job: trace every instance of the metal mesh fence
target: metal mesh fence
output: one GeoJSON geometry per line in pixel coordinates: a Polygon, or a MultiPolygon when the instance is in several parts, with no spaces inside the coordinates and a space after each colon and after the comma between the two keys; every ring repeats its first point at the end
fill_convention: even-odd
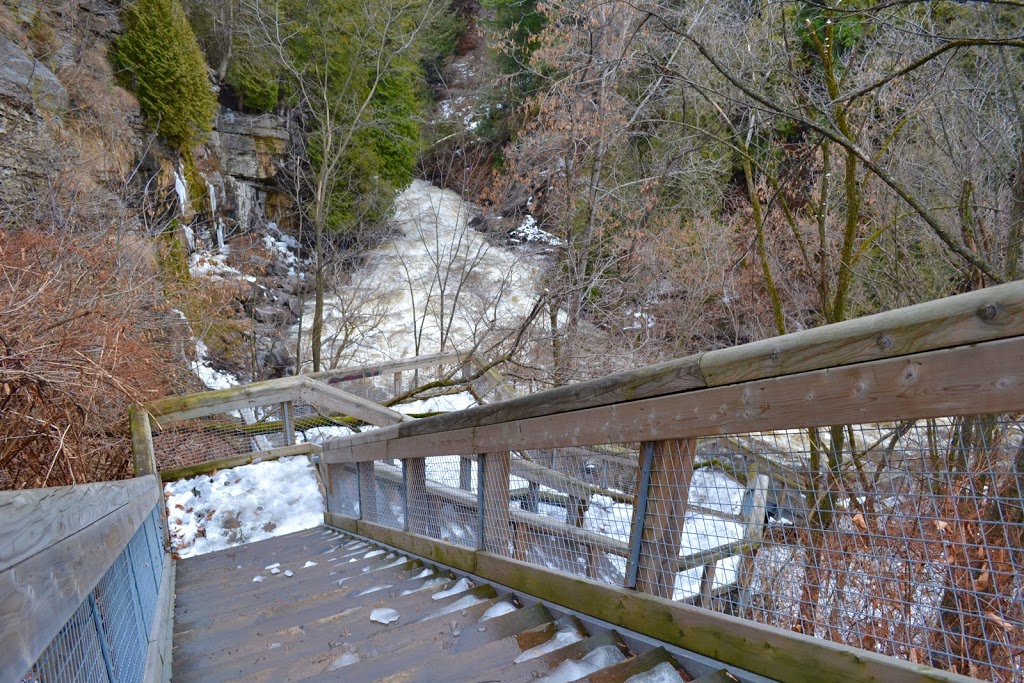
{"type": "Polygon", "coordinates": [[[169,470],[258,451],[263,451],[286,445],[289,437],[285,430],[284,411],[282,404],[274,404],[170,424],[153,434],[154,452],[159,470],[169,470]]]}
{"type": "Polygon", "coordinates": [[[143,680],[150,632],[157,608],[159,585],[164,559],[160,505],[146,519],[91,593],[44,651],[35,664],[22,678],[22,683],[95,683],[108,681],[112,683],[135,683],[143,680]]]}
{"type": "Polygon", "coordinates": [[[477,459],[455,456],[437,456],[405,461],[406,478],[409,489],[409,531],[466,547],[477,548],[479,532],[478,495],[479,473],[477,459]]]}
{"type": "Polygon", "coordinates": [[[356,465],[347,464],[335,464],[326,466],[325,484],[327,493],[326,504],[328,511],[346,516],[358,518],[360,514],[359,483],[356,465]]]}
{"type": "Polygon", "coordinates": [[[988,680],[1024,680],[1024,426],[1018,418],[988,416],[739,435],[621,447],[554,450],[484,456],[484,549],[563,571],[593,578],[920,663],[988,680]]]}

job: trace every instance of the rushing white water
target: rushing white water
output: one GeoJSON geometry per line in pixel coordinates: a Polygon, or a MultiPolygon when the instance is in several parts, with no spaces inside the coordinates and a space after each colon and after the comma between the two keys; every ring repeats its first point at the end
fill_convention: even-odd
{"type": "MultiPolygon", "coordinates": [[[[369,253],[364,265],[353,273],[349,283],[337,289],[325,300],[323,357],[337,359],[337,365],[358,364],[436,352],[471,345],[476,340],[516,328],[530,311],[536,296],[540,259],[529,250],[493,244],[468,225],[478,210],[455,193],[417,179],[397,197],[392,224],[397,236],[369,253]]],[[[302,339],[307,340],[312,318],[312,302],[308,302],[302,339]]]]}

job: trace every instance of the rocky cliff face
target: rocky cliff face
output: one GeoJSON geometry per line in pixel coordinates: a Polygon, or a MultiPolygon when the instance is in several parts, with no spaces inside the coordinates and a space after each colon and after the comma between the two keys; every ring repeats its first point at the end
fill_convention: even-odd
{"type": "Polygon", "coordinates": [[[243,230],[252,227],[269,214],[275,218],[273,209],[282,199],[275,183],[279,167],[288,148],[289,138],[286,118],[270,114],[243,114],[223,107],[218,116],[208,147],[217,161],[219,178],[210,178],[222,182],[224,201],[221,212],[243,230]]]}
{"type": "Polygon", "coordinates": [[[108,48],[120,33],[119,5],[105,0],[0,0],[0,232],[35,226],[60,229],[59,212],[74,211],[92,230],[110,226],[153,238],[147,243],[153,256],[169,247],[154,238],[175,227],[177,240],[170,256],[178,261],[164,277],[184,277],[188,288],[217,292],[220,309],[235,317],[224,322],[192,321],[196,335],[206,338],[208,328],[227,330],[211,349],[225,356],[224,362],[245,375],[255,360],[254,374],[283,374],[293,362],[284,344],[284,329],[294,321],[302,301],[301,262],[274,246],[289,238],[268,223],[285,224],[286,196],[277,190],[278,173],[290,145],[286,117],[271,114],[253,115],[221,108],[207,143],[190,151],[189,159],[180,158],[147,129],[134,96],[118,86],[107,57],[108,48]]]}

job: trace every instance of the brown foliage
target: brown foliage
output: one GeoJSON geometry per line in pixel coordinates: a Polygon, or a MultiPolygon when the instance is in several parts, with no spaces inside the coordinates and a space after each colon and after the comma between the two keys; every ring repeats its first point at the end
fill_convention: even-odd
{"type": "Polygon", "coordinates": [[[185,330],[163,303],[151,249],[147,241],[113,230],[87,232],[34,229],[6,232],[0,223],[0,468],[0,489],[50,486],[120,478],[132,474],[126,410],[130,404],[167,393],[176,379],[176,366],[166,348],[185,330]]]}

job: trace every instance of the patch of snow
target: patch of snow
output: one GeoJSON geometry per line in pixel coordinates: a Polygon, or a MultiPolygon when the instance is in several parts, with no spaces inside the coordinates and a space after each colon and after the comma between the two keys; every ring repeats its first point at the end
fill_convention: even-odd
{"type": "Polygon", "coordinates": [[[234,375],[214,369],[211,364],[208,357],[208,348],[202,340],[195,338],[195,349],[196,359],[192,364],[192,369],[207,388],[211,390],[227,389],[239,385],[239,381],[234,375]]]}
{"type": "Polygon", "coordinates": [[[358,593],[357,596],[361,596],[387,589],[392,587],[392,584],[384,584],[382,585],[374,586],[358,593]]]}
{"type": "Polygon", "coordinates": [[[271,570],[271,574],[275,575],[280,574],[281,570],[279,568],[275,568],[271,570]]]}
{"type": "Polygon", "coordinates": [[[563,245],[563,241],[554,235],[544,230],[539,227],[535,218],[531,215],[527,214],[520,225],[509,232],[508,237],[509,241],[514,244],[545,244],[556,247],[563,245]]]}
{"type": "Polygon", "coordinates": [[[546,676],[536,679],[538,683],[570,683],[601,669],[617,664],[626,658],[618,648],[612,645],[606,645],[593,650],[578,660],[566,660],[561,663],[546,676]]]}
{"type": "Polygon", "coordinates": [[[313,567],[318,565],[318,563],[313,561],[308,561],[303,565],[303,569],[313,567]]]}
{"type": "Polygon", "coordinates": [[[260,575],[258,575],[253,577],[252,582],[262,582],[264,581],[264,577],[260,575]]]}
{"type": "Polygon", "coordinates": [[[549,653],[583,639],[575,627],[568,625],[564,625],[549,640],[534,647],[520,653],[513,661],[517,664],[549,653]]]}
{"type": "Polygon", "coordinates": [[[651,669],[645,672],[638,674],[626,679],[625,683],[682,683],[684,680],[672,665],[667,662],[662,662],[651,669]]]}
{"type": "Polygon", "coordinates": [[[370,551],[363,555],[362,559],[370,559],[382,555],[386,553],[386,551],[382,549],[379,549],[370,551]]]}
{"type": "Polygon", "coordinates": [[[294,572],[291,570],[285,570],[284,572],[284,576],[289,577],[289,578],[293,576],[294,576],[294,572]]]}
{"type": "Polygon", "coordinates": [[[472,582],[465,578],[461,578],[450,588],[431,595],[433,600],[439,600],[461,593],[465,592],[473,588],[472,582]]]}
{"type": "Polygon", "coordinates": [[[426,578],[432,576],[434,573],[434,569],[427,567],[425,567],[418,573],[411,578],[414,580],[426,578]]]}
{"type": "Polygon", "coordinates": [[[500,601],[492,606],[483,614],[479,620],[481,622],[489,620],[516,611],[517,608],[511,603],[507,601],[500,601]]]}
{"type": "Polygon", "coordinates": [[[372,621],[386,625],[398,621],[400,618],[400,614],[396,610],[389,608],[377,608],[372,611],[370,617],[371,621],[372,621]]]}
{"type": "Polygon", "coordinates": [[[214,474],[168,482],[164,488],[173,551],[183,558],[315,527],[323,523],[323,500],[309,459],[300,456],[258,463],[219,471],[214,474]]]}
{"type": "Polygon", "coordinates": [[[265,567],[265,570],[272,570],[272,569],[280,567],[280,562],[277,562],[272,564],[265,567]]]}

